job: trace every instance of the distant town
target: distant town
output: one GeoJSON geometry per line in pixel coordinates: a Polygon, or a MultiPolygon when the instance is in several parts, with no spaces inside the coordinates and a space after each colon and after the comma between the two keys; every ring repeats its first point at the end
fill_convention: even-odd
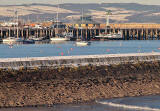
{"type": "Polygon", "coordinates": [[[160,28],[159,20],[157,21],[149,18],[147,19],[153,22],[146,21],[148,16],[154,18],[160,17],[158,10],[160,10],[160,6],[156,6],[151,10],[150,6],[131,3],[131,4],[105,4],[58,4],[57,5],[41,4],[16,5],[0,6],[0,10],[3,10],[5,13],[0,14],[0,37],[1,41],[5,42],[16,41],[22,41],[28,43],[33,43],[36,41],[48,40],[55,41],[66,41],[70,40],[83,41],[83,43],[87,41],[96,40],[147,40],[149,39],[154,40],[160,39],[160,33],[159,26],[160,28]],[[135,20],[140,17],[139,21],[135,20]],[[147,7],[145,9],[140,6],[147,7]],[[143,19],[142,15],[146,17],[143,19]],[[133,17],[134,21],[131,21],[133,17]]]}

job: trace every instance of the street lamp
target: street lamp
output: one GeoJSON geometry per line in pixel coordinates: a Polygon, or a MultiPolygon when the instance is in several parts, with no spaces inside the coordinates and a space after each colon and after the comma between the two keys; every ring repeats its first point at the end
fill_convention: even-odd
{"type": "Polygon", "coordinates": [[[109,11],[106,11],[106,27],[109,27],[109,16],[112,15],[111,10],[107,10],[109,11]]]}

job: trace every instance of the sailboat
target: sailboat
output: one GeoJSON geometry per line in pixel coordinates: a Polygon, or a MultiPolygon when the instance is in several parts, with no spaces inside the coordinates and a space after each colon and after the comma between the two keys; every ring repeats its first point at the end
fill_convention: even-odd
{"type": "MultiPolygon", "coordinates": [[[[82,38],[83,34],[82,33],[83,27],[81,27],[81,39],[76,41],[76,45],[79,46],[85,46],[89,45],[89,42],[88,41],[84,41],[82,40],[83,36],[82,38]]],[[[83,23],[83,8],[82,10],[82,25],[83,23]]]]}
{"type": "Polygon", "coordinates": [[[98,34],[100,35],[94,37],[94,38],[99,39],[113,40],[122,40],[123,38],[121,32],[117,32],[119,33],[114,33],[104,34],[106,33],[102,34],[98,34]]]}
{"type": "Polygon", "coordinates": [[[13,37],[10,37],[6,38],[2,40],[4,44],[5,43],[16,42],[22,42],[24,40],[17,38],[13,37]]]}
{"type": "MultiPolygon", "coordinates": [[[[60,34],[56,34],[55,37],[51,37],[50,40],[53,41],[69,41],[70,39],[68,37],[64,36],[60,36],[60,34]]],[[[56,28],[58,32],[59,28],[59,23],[60,23],[58,19],[59,17],[59,11],[58,13],[59,9],[59,5],[58,3],[57,13],[57,17],[56,24],[57,22],[56,28]]]]}
{"type": "MultiPolygon", "coordinates": [[[[18,24],[18,14],[16,10],[15,15],[17,16],[17,38],[15,37],[9,37],[2,40],[4,44],[5,43],[10,43],[19,42],[23,42],[23,39],[19,38],[19,34],[18,33],[19,33],[18,24]]],[[[9,28],[9,30],[10,30],[10,29],[9,28]]]]}
{"type": "Polygon", "coordinates": [[[69,41],[70,39],[68,37],[56,35],[55,37],[51,37],[50,40],[53,41],[69,41]]]}
{"type": "MultiPolygon", "coordinates": [[[[42,27],[38,25],[36,28],[37,30],[37,32],[35,36],[30,36],[29,39],[35,41],[35,42],[40,41],[42,41],[46,39],[46,37],[42,36],[41,38],[38,33],[38,29],[42,29],[42,27]]],[[[39,22],[38,19],[38,14],[37,17],[37,22],[39,22]]],[[[28,19],[29,19],[29,18],[28,17],[28,19]]]]}
{"type": "Polygon", "coordinates": [[[35,41],[41,41],[45,39],[45,37],[39,37],[33,36],[29,38],[35,41]]]}
{"type": "Polygon", "coordinates": [[[85,41],[77,41],[76,44],[78,46],[85,46],[89,45],[89,42],[85,41]]]}
{"type": "Polygon", "coordinates": [[[19,42],[23,42],[23,40],[21,38],[11,37],[10,36],[1,40],[3,41],[1,42],[6,43],[12,43],[19,42]]]}

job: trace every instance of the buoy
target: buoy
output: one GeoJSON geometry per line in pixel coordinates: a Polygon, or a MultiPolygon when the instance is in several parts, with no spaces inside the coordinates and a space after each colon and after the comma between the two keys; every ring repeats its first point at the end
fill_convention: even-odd
{"type": "Polygon", "coordinates": [[[107,49],[106,52],[110,52],[110,49],[107,49]]]}
{"type": "Polygon", "coordinates": [[[160,48],[157,49],[160,50],[160,48]]]}
{"type": "Polygon", "coordinates": [[[73,49],[74,48],[70,48],[71,52],[73,49]]]}
{"type": "Polygon", "coordinates": [[[61,55],[62,56],[65,54],[62,52],[61,55]]]}

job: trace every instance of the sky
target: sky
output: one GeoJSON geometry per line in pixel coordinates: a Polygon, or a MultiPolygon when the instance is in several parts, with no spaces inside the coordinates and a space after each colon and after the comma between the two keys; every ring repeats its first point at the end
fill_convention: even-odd
{"type": "Polygon", "coordinates": [[[137,3],[149,5],[160,5],[160,0],[0,0],[0,5],[13,5],[24,4],[39,3],[51,4],[60,3],[137,3]]]}

